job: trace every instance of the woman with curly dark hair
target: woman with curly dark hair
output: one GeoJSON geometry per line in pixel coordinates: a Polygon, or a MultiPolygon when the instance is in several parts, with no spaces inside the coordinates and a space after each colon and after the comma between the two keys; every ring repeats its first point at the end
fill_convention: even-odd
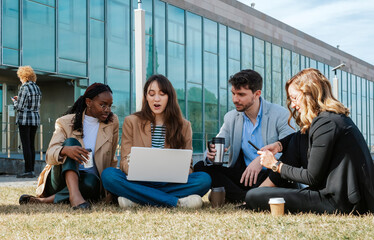
{"type": "Polygon", "coordinates": [[[22,195],[19,200],[20,204],[33,203],[57,203],[69,201],[73,209],[91,209],[91,204],[85,200],[95,201],[101,198],[105,194],[101,185],[101,173],[105,168],[117,166],[117,159],[115,153],[118,141],[118,133],[119,125],[117,116],[111,112],[111,108],[113,101],[112,92],[109,86],[101,83],[95,83],[87,88],[85,92],[64,115],[64,116],[56,120],[55,130],[46,153],[46,159],[47,165],[39,177],[38,182],[37,197],[26,195],[22,195]]]}
{"type": "Polygon", "coordinates": [[[201,197],[209,190],[211,183],[210,176],[204,172],[193,172],[192,167],[189,175],[187,183],[147,182],[143,181],[139,182],[126,180],[129,166],[128,159],[131,152],[131,147],[145,147],[162,148],[185,149],[192,149],[192,131],[190,122],[184,119],[178,104],[176,92],[170,81],[164,75],[154,75],[149,78],[145,84],[143,92],[143,101],[141,110],[125,118],[123,125],[123,130],[121,144],[121,156],[120,169],[108,168],[102,173],[102,179],[104,188],[117,196],[120,207],[127,208],[136,204],[157,206],[174,207],[178,206],[190,208],[198,208],[202,206],[202,201],[201,197]]]}

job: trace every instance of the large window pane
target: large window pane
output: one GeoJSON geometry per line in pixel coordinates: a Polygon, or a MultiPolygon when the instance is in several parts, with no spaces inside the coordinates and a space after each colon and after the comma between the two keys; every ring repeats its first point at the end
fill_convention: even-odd
{"type": "Polygon", "coordinates": [[[362,97],[361,84],[361,78],[359,77],[356,78],[357,96],[357,125],[360,130],[361,132],[362,130],[362,100],[361,95],[362,97]]]}
{"type": "MultiPolygon", "coordinates": [[[[230,28],[228,30],[228,54],[229,59],[233,59],[239,61],[240,63],[240,32],[234,29],[230,28]]],[[[240,66],[239,67],[240,69],[240,66]]]]}
{"type": "Polygon", "coordinates": [[[357,89],[356,76],[354,75],[353,74],[351,79],[352,95],[352,104],[351,113],[351,117],[354,123],[357,125],[357,89]]]}
{"type": "Polygon", "coordinates": [[[202,103],[202,85],[198,84],[188,83],[188,119],[191,123],[193,134],[193,148],[194,152],[203,152],[204,142],[203,123],[203,119],[202,112],[203,114],[202,103]]]}
{"type": "Polygon", "coordinates": [[[219,73],[220,87],[226,89],[228,81],[227,76],[227,27],[223,25],[220,24],[219,27],[219,73]]]}
{"type": "MultiPolygon", "coordinates": [[[[228,64],[228,72],[229,76],[231,76],[240,71],[240,61],[231,59],[229,59],[228,64]]],[[[231,100],[230,100],[232,95],[231,92],[231,85],[229,85],[229,89],[228,90],[229,94],[229,98],[228,105],[229,103],[228,109],[229,107],[228,111],[235,109],[235,106],[231,100]]]]}
{"type": "Polygon", "coordinates": [[[205,52],[204,55],[204,78],[205,110],[205,133],[207,134],[207,138],[209,139],[214,136],[218,133],[218,85],[217,67],[218,62],[217,59],[217,55],[211,53],[205,52]]]}
{"type": "Polygon", "coordinates": [[[265,44],[265,53],[266,51],[265,60],[265,65],[266,63],[265,72],[265,76],[264,80],[265,84],[264,94],[261,95],[266,97],[264,98],[268,101],[272,101],[272,48],[271,43],[267,42],[265,44]]]}
{"type": "Polygon", "coordinates": [[[282,92],[282,105],[285,106],[286,106],[286,94],[285,89],[284,87],[286,83],[291,77],[291,53],[289,50],[285,49],[283,49],[282,54],[282,70],[283,68],[282,75],[282,82],[281,86],[282,92]]]}
{"type": "Polygon", "coordinates": [[[24,6],[23,11],[23,65],[30,65],[36,69],[50,71],[55,71],[55,9],[35,2],[24,0],[23,2],[24,6]]]}
{"type": "Polygon", "coordinates": [[[181,108],[183,114],[185,115],[186,111],[185,94],[185,60],[184,25],[184,10],[173,6],[168,4],[168,57],[167,61],[168,65],[168,78],[172,83],[177,93],[178,101],[181,108]]]}
{"type": "Polygon", "coordinates": [[[168,42],[168,77],[169,79],[172,83],[177,93],[178,100],[183,114],[185,115],[185,86],[185,77],[184,50],[184,45],[172,42],[168,42]]]}
{"type": "Polygon", "coordinates": [[[207,51],[213,53],[218,53],[218,48],[217,39],[218,41],[217,32],[217,23],[205,18],[204,19],[204,51],[207,51]]]}
{"type": "Polygon", "coordinates": [[[254,70],[260,74],[263,78],[265,72],[264,71],[265,64],[264,60],[265,48],[264,50],[265,45],[263,40],[256,38],[254,38],[254,70]]]}
{"type": "Polygon", "coordinates": [[[155,8],[154,14],[155,20],[154,38],[155,48],[154,63],[155,61],[155,72],[157,73],[166,75],[166,40],[165,33],[166,35],[165,26],[166,22],[165,17],[165,3],[159,0],[156,0],[154,8],[155,8]]]}
{"type": "Polygon", "coordinates": [[[168,5],[168,40],[177,43],[184,44],[184,10],[180,8],[175,7],[171,5],[168,5]]]}
{"type": "Polygon", "coordinates": [[[18,66],[19,64],[19,51],[13,49],[3,48],[3,63],[6,64],[18,66]]]}
{"type": "Polygon", "coordinates": [[[283,90],[282,84],[281,73],[281,50],[280,46],[272,45],[272,77],[273,81],[272,86],[273,86],[272,93],[272,102],[281,105],[282,101],[281,94],[283,90]]]}
{"type": "Polygon", "coordinates": [[[241,61],[242,65],[242,69],[253,69],[253,62],[252,64],[253,58],[253,40],[252,36],[250,36],[244,33],[242,33],[241,36],[242,38],[241,43],[242,45],[241,49],[242,53],[241,57],[242,57],[241,61]]]}
{"type": "Polygon", "coordinates": [[[124,71],[116,69],[108,68],[107,72],[108,76],[107,83],[111,88],[113,92],[113,104],[114,108],[111,110],[116,114],[117,114],[119,118],[120,126],[122,126],[123,121],[125,117],[130,114],[130,74],[128,71],[124,71]]]}
{"type": "Polygon", "coordinates": [[[186,55],[187,53],[186,59],[187,63],[186,76],[188,82],[202,83],[202,24],[202,20],[200,16],[187,12],[186,16],[187,20],[186,26],[187,24],[186,35],[187,39],[186,46],[186,55]]]}
{"type": "Polygon", "coordinates": [[[104,82],[104,27],[104,22],[99,21],[91,19],[90,22],[90,74],[89,79],[90,77],[90,83],[97,82],[105,83],[104,82]]]}
{"type": "Polygon", "coordinates": [[[300,70],[300,55],[294,52],[292,52],[292,76],[296,75],[300,70]]]}
{"type": "Polygon", "coordinates": [[[108,41],[107,45],[108,51],[107,56],[108,62],[108,66],[123,69],[130,70],[130,8],[129,1],[121,2],[114,0],[108,0],[107,6],[108,6],[107,15],[107,37],[108,41]]]}
{"type": "Polygon", "coordinates": [[[19,1],[11,0],[3,0],[3,4],[2,9],[3,7],[2,26],[2,41],[3,47],[11,48],[15,50],[19,50],[19,1]]]}
{"type": "Polygon", "coordinates": [[[87,26],[86,5],[86,0],[65,0],[58,2],[58,35],[59,39],[58,44],[58,54],[59,58],[62,58],[75,61],[86,62],[86,36],[87,31],[86,26],[87,26]]]}
{"type": "Polygon", "coordinates": [[[341,74],[342,82],[341,80],[342,85],[341,83],[341,89],[340,87],[342,94],[342,103],[346,106],[348,106],[348,85],[347,76],[347,72],[342,71],[342,76],[341,74]]]}
{"type": "Polygon", "coordinates": [[[90,17],[99,20],[104,21],[104,1],[106,0],[90,0],[90,17]]]}

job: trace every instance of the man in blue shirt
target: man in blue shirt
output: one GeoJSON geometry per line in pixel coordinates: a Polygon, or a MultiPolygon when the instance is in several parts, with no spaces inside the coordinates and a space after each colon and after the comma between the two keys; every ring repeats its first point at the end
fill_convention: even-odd
{"type": "Polygon", "coordinates": [[[206,159],[195,164],[195,171],[204,171],[210,174],[212,181],[212,187],[225,187],[227,202],[243,202],[246,194],[249,189],[260,186],[275,186],[268,177],[268,171],[260,165],[260,159],[256,149],[248,143],[248,139],[259,148],[277,141],[295,131],[288,124],[289,112],[284,108],[278,105],[268,102],[261,97],[262,86],[263,82],[262,77],[257,72],[248,69],[240,71],[231,77],[229,82],[232,86],[231,90],[232,94],[232,100],[236,108],[225,115],[223,124],[217,137],[225,138],[225,149],[230,148],[229,155],[229,161],[226,166],[212,165],[216,151],[214,144],[210,144],[211,150],[206,152],[206,159]]]}

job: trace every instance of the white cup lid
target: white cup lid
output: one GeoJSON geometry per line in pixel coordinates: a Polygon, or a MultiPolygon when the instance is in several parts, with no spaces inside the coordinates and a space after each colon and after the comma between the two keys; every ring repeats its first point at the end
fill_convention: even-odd
{"type": "Polygon", "coordinates": [[[270,198],[269,200],[269,204],[281,204],[285,203],[285,202],[284,198],[270,198]]]}

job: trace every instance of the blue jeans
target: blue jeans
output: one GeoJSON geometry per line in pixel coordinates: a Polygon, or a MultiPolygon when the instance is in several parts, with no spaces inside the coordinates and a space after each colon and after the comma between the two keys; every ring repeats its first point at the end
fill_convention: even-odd
{"type": "Polygon", "coordinates": [[[143,205],[147,205],[169,207],[173,207],[177,206],[178,199],[189,195],[196,194],[202,196],[206,194],[210,188],[211,184],[211,178],[206,172],[195,172],[189,175],[187,183],[183,184],[179,183],[151,182],[139,181],[128,181],[126,174],[119,169],[109,167],[102,172],[101,177],[104,188],[113,194],[124,197],[136,203],[143,205]]]}

